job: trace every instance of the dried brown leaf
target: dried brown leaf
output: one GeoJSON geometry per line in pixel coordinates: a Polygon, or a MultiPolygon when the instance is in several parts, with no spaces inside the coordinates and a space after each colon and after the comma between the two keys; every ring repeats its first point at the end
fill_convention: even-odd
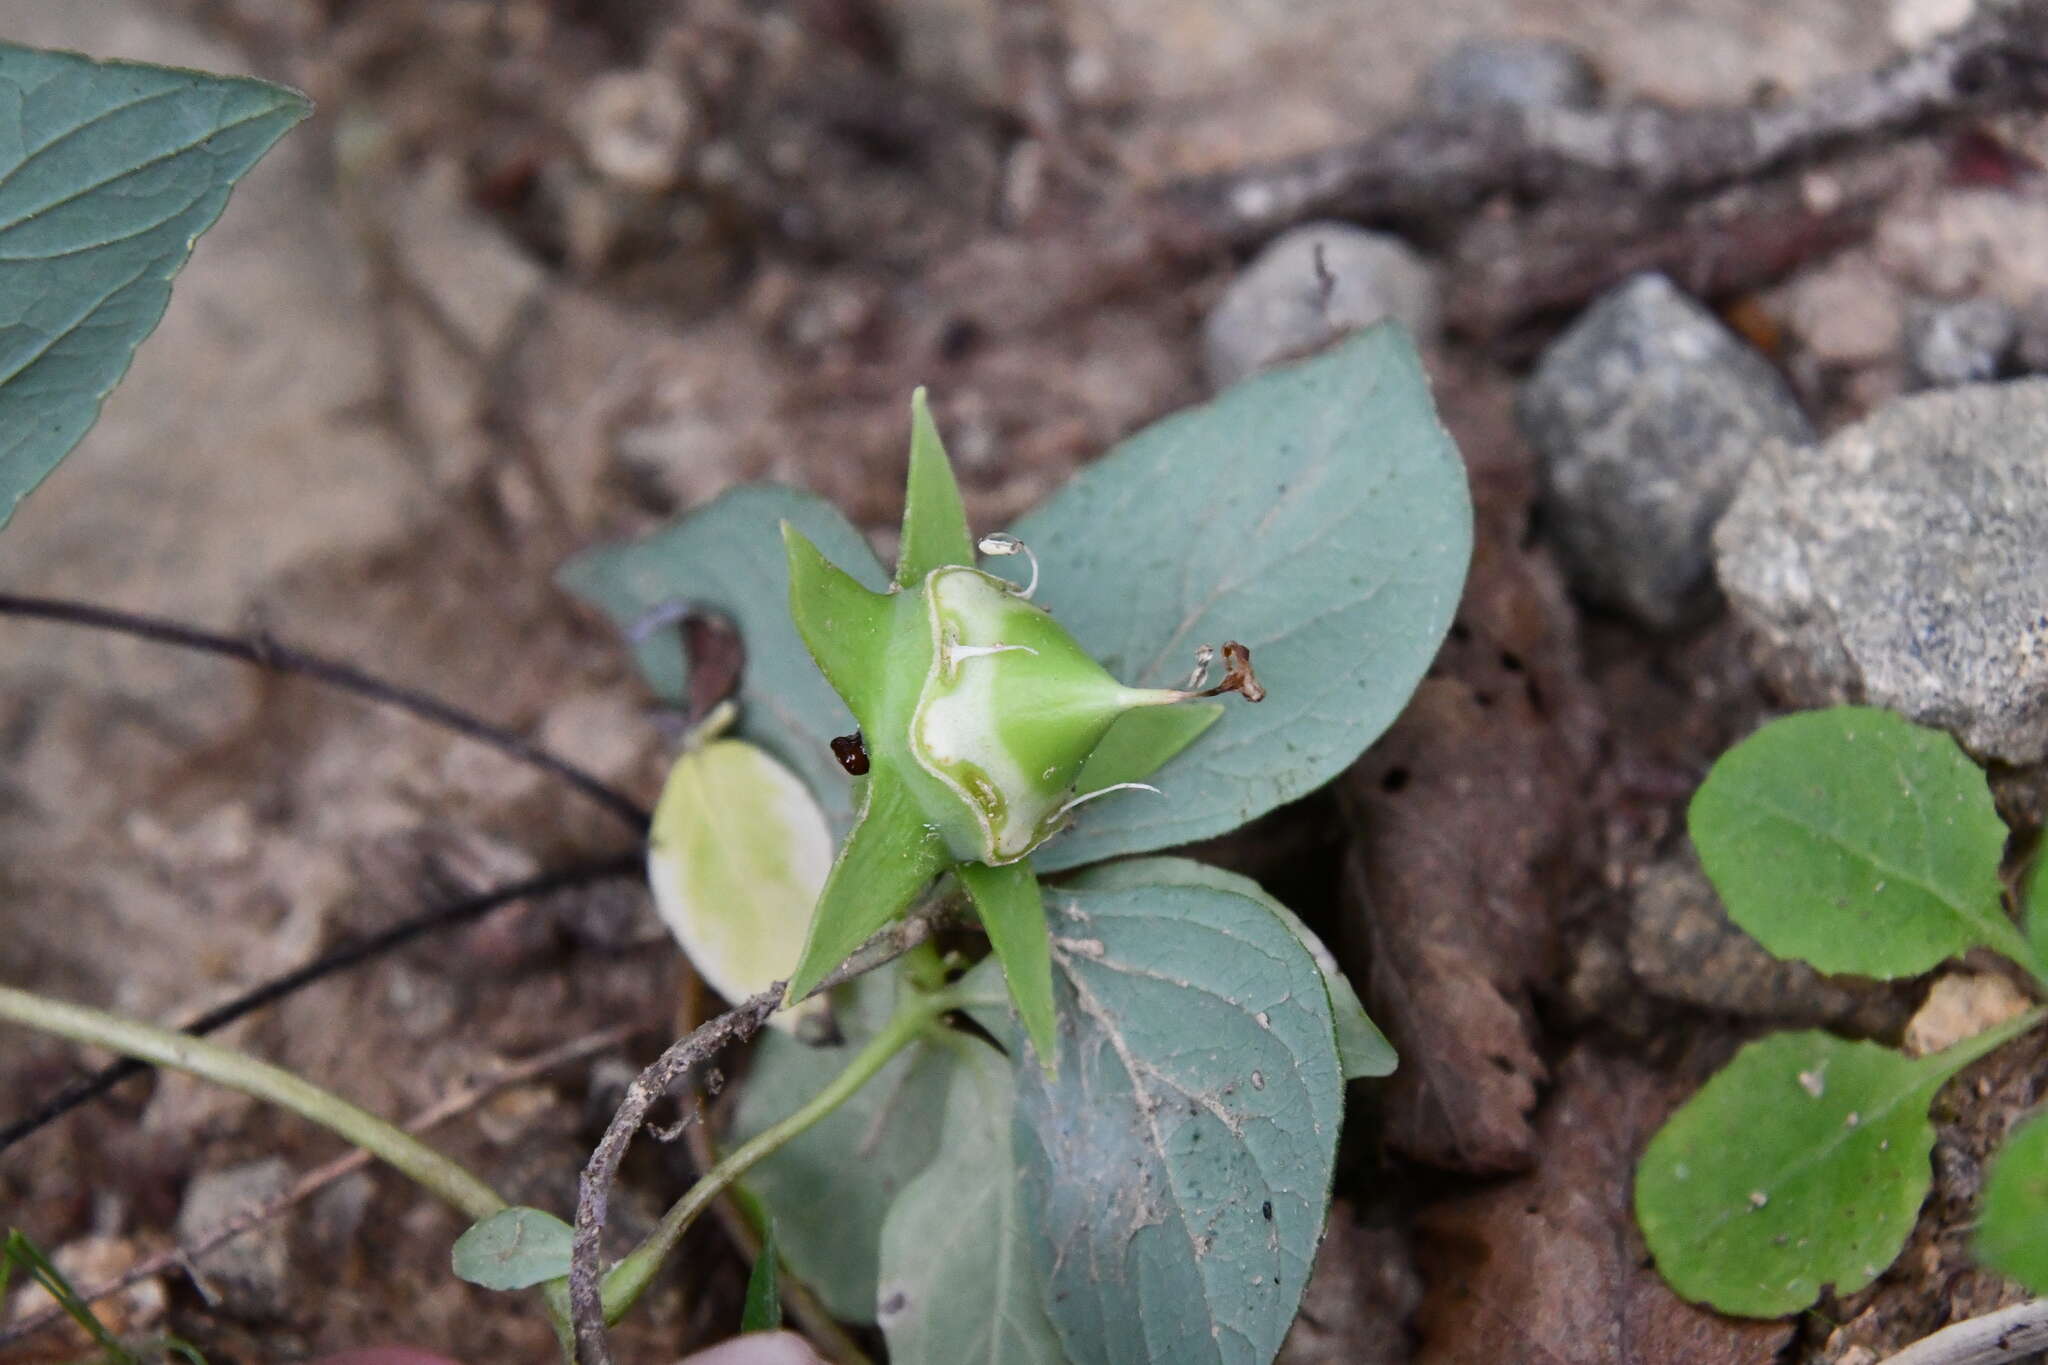
{"type": "Polygon", "coordinates": [[[1791,1324],[1730,1319],[1682,1301],[1666,1287],[1651,1264],[1631,1217],[1630,1188],[1635,1159],[1654,1129],[1682,1097],[1682,1087],[1631,1060],[1606,1057],[1581,1047],[1562,1062],[1555,1093],[1538,1124],[1540,1161],[1530,1174],[1432,1209],[1422,1220],[1420,1252],[1428,1291],[1417,1322],[1423,1339],[1417,1365],[1492,1365],[1506,1359],[1537,1365],[1747,1365],[1772,1359],[1791,1337],[1791,1324]]]}

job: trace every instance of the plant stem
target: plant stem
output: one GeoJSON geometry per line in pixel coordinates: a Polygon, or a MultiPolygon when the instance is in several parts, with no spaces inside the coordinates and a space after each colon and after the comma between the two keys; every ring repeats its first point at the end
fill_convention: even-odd
{"type": "MultiPolygon", "coordinates": [[[[593,1152],[580,1179],[567,1296],[575,1334],[574,1358],[586,1365],[611,1365],[606,1343],[599,1249],[612,1185],[627,1149],[653,1104],[674,1084],[728,1045],[752,1036],[782,1004],[787,982],[778,982],[676,1040],[630,1084],[602,1138],[593,1152]]],[[[925,902],[904,919],[883,927],[809,993],[816,995],[899,957],[927,940],[947,914],[952,900],[942,893],[925,902]]],[[[562,1288],[557,1282],[546,1291],[551,1309],[560,1308],[562,1288]]],[[[957,1008],[961,1002],[949,999],[946,1008],[957,1008]]]]}
{"type": "Polygon", "coordinates": [[[726,1155],[679,1199],[645,1240],[607,1272],[602,1283],[606,1325],[615,1324],[642,1294],[664,1260],[702,1211],[749,1169],[816,1124],[852,1096],[901,1050],[919,1037],[933,1020],[957,1005],[950,991],[927,995],[912,994],[879,1033],[866,1044],[834,1079],[802,1106],[726,1155]]]}
{"type": "Polygon", "coordinates": [[[288,1071],[210,1042],[102,1011],[0,986],[0,1019],[183,1071],[294,1112],[373,1154],[472,1219],[487,1217],[507,1206],[497,1193],[463,1166],[391,1124],[288,1071]]]}

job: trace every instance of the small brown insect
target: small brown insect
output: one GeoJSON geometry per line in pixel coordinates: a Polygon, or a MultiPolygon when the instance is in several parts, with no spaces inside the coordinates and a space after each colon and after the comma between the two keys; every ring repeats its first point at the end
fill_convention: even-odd
{"type": "Polygon", "coordinates": [[[862,733],[857,731],[850,735],[835,737],[830,742],[830,747],[836,759],[851,776],[867,775],[870,766],[869,757],[864,745],[862,733]]]}

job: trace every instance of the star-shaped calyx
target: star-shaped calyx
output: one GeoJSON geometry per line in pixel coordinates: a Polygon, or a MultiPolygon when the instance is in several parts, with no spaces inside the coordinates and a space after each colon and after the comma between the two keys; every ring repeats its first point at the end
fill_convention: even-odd
{"type": "MultiPolygon", "coordinates": [[[[1198,654],[1198,677],[1185,689],[1132,689],[1112,678],[1050,614],[1030,600],[1038,572],[1024,589],[979,569],[959,489],[921,390],[912,399],[913,435],[899,562],[889,591],[873,593],[832,563],[785,521],[792,614],[806,647],[859,724],[859,737],[834,746],[862,786],[855,823],[821,892],[787,998],[801,998],[945,871],[958,876],[985,927],[1027,1035],[1048,1069],[1056,1053],[1050,943],[1038,883],[1026,857],[1065,825],[1075,806],[1111,791],[1136,786],[1218,719],[1220,704],[1185,704],[1233,690],[1256,702],[1262,695],[1241,645],[1224,645],[1224,682],[1205,688],[1210,651],[1198,654]]],[[[982,554],[1028,553],[1013,538],[993,535],[979,543],[982,554]]]]}

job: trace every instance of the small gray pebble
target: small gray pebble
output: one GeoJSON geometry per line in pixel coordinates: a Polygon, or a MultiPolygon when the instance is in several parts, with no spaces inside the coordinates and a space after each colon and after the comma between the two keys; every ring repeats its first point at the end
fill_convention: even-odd
{"type": "Polygon", "coordinates": [[[1637,275],[1602,297],[1547,349],[1518,399],[1519,424],[1542,461],[1545,530],[1578,592],[1660,630],[1681,627],[1703,615],[1714,603],[1708,538],[1757,447],[1768,440],[1808,441],[1811,429],[1783,379],[1759,353],[1728,331],[1714,315],[1658,274],[1637,275]]]}
{"type": "Polygon", "coordinates": [[[2018,337],[2019,321],[2013,310],[1996,299],[1982,298],[1924,308],[1909,320],[1906,337],[1909,378],[1914,388],[1933,388],[1988,381],[1997,378],[2018,337]]]}
{"type": "Polygon", "coordinates": [[[1589,57],[1577,47],[1561,41],[1531,38],[1483,38],[1463,41],[1429,67],[1422,81],[1421,102],[1429,114],[1454,119],[1494,108],[1591,108],[1600,101],[1602,82],[1589,57]]]}
{"type": "Polygon", "coordinates": [[[1430,266],[1400,238],[1339,223],[1317,223],[1296,228],[1271,241],[1234,279],[1204,324],[1204,361],[1211,385],[1218,390],[1281,362],[1310,354],[1341,336],[1388,318],[1400,320],[1421,343],[1433,341],[1439,325],[1438,285],[1430,266]]]}
{"type": "MultiPolygon", "coordinates": [[[[194,1260],[192,1268],[224,1314],[249,1321],[274,1321],[289,1313],[296,1291],[290,1280],[289,1221],[271,1218],[194,1260]]],[[[176,1223],[178,1239],[185,1244],[199,1240],[251,1209],[281,1196],[291,1183],[291,1170],[282,1159],[273,1157],[195,1176],[187,1187],[176,1223]]]]}

